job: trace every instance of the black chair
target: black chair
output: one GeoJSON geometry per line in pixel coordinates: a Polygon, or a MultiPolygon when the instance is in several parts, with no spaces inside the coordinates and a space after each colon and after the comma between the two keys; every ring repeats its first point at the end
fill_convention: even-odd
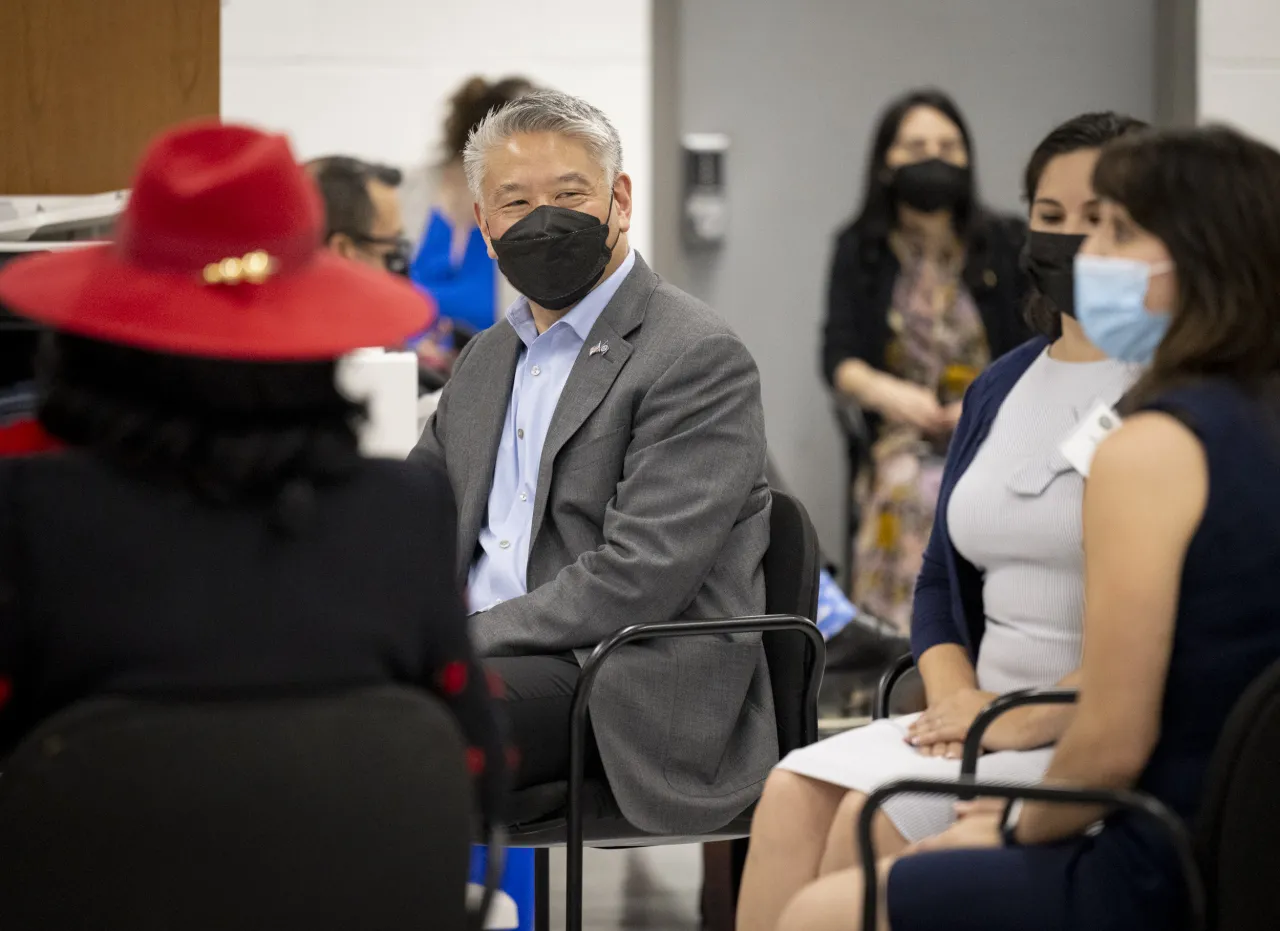
{"type": "Polygon", "coordinates": [[[0,786],[0,921],[6,931],[227,931],[349,931],[353,929],[457,929],[479,925],[479,914],[468,915],[465,898],[474,809],[463,741],[451,714],[435,699],[413,690],[381,686],[324,697],[185,703],[104,698],[82,702],[44,723],[6,760],[0,786]]]}
{"type": "Polygon", "coordinates": [[[1168,835],[1182,864],[1190,931],[1271,931],[1280,926],[1280,901],[1274,894],[1274,870],[1268,869],[1280,844],[1280,818],[1273,813],[1275,787],[1280,781],[1280,662],[1276,662],[1257,678],[1236,703],[1218,739],[1206,779],[1203,797],[1192,836],[1183,821],[1152,797],[1139,792],[1047,787],[1016,787],[979,783],[974,779],[983,733],[1000,715],[1021,705],[1074,702],[1077,693],[1067,689],[1033,690],[1002,696],[981,712],[966,735],[960,793],[954,783],[932,780],[903,780],[881,787],[869,796],[858,825],[858,844],[865,870],[863,927],[875,927],[878,883],[872,833],[874,815],[887,799],[904,792],[966,797],[980,796],[1053,802],[1101,804],[1141,813],[1159,823],[1168,835]]]}
{"type": "Polygon", "coordinates": [[[566,924],[568,931],[582,930],[583,847],[611,848],[692,843],[748,837],[754,805],[716,832],[694,836],[662,836],[644,832],[624,819],[606,783],[584,778],[585,743],[588,705],[593,685],[604,662],[621,646],[646,639],[762,632],[776,712],[780,753],[814,742],[817,735],[817,697],[823,665],[824,642],[812,619],[816,612],[819,563],[817,536],[801,503],[776,490],[773,494],[770,545],[764,561],[767,616],[648,624],[627,627],[600,644],[584,664],[572,707],[570,779],[516,793],[508,842],[511,847],[537,847],[537,929],[549,931],[549,847],[567,846],[566,924]]]}
{"type": "Polygon", "coordinates": [[[873,720],[881,720],[890,717],[895,693],[907,683],[911,685],[913,693],[908,710],[898,713],[908,713],[912,711],[923,710],[923,686],[915,666],[914,656],[910,653],[904,653],[884,670],[879,683],[872,713],[873,720]]]}

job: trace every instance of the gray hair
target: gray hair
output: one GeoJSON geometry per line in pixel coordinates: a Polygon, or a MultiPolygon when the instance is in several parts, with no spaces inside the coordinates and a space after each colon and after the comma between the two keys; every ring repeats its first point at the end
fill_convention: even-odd
{"type": "Polygon", "coordinates": [[[463,163],[468,186],[474,199],[479,203],[488,153],[514,135],[524,133],[553,133],[574,138],[581,142],[603,170],[607,181],[611,186],[622,169],[622,147],[618,132],[603,112],[580,98],[553,91],[537,91],[516,99],[492,111],[470,132],[463,156],[463,163]]]}

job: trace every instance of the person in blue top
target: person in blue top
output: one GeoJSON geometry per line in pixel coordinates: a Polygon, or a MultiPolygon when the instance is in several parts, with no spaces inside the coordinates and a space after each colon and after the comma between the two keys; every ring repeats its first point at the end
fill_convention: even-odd
{"type": "Polygon", "coordinates": [[[462,158],[470,132],[491,112],[534,89],[527,79],[511,76],[491,83],[480,76],[471,78],[452,96],[444,126],[444,161],[438,165],[409,172],[402,190],[406,227],[420,241],[409,269],[411,279],[425,288],[436,302],[441,317],[452,325],[458,350],[468,337],[493,325],[499,312],[515,300],[515,294],[504,295],[497,269],[475,219],[474,204],[463,173],[462,158]]]}
{"type": "MultiPolygon", "coordinates": [[[[1227,128],[1149,134],[1113,143],[1103,152],[1093,179],[1102,200],[1102,221],[1075,259],[1076,310],[1089,339],[1114,358],[1150,364],[1123,404],[1124,424],[1100,443],[1092,460],[1083,510],[1086,576],[1085,646],[1078,708],[1057,746],[1046,782],[1146,791],[1189,822],[1196,818],[1211,756],[1230,711],[1254,679],[1280,657],[1280,323],[1280,152],[1227,128]]],[[[1138,817],[1099,809],[1029,804],[1019,810],[979,801],[952,829],[895,862],[886,881],[888,924],[894,931],[1038,928],[1045,931],[1178,929],[1187,922],[1185,892],[1174,856],[1160,832],[1138,817]]],[[[777,928],[819,931],[857,927],[861,877],[848,873],[823,879],[792,903],[777,928]]]]}

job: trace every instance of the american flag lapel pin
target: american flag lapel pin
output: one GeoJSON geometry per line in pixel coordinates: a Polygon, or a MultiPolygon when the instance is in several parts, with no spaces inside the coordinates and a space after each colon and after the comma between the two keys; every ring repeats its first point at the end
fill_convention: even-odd
{"type": "Polygon", "coordinates": [[[594,356],[598,354],[603,356],[608,353],[609,347],[607,343],[602,341],[591,347],[589,351],[589,357],[594,356]]]}

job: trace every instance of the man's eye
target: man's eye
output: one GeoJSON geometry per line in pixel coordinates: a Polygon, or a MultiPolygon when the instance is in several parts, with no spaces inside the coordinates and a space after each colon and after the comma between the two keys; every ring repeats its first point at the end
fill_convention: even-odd
{"type": "Polygon", "coordinates": [[[527,204],[527,201],[523,200],[517,200],[505,204],[503,210],[511,207],[523,206],[527,204]]]}

